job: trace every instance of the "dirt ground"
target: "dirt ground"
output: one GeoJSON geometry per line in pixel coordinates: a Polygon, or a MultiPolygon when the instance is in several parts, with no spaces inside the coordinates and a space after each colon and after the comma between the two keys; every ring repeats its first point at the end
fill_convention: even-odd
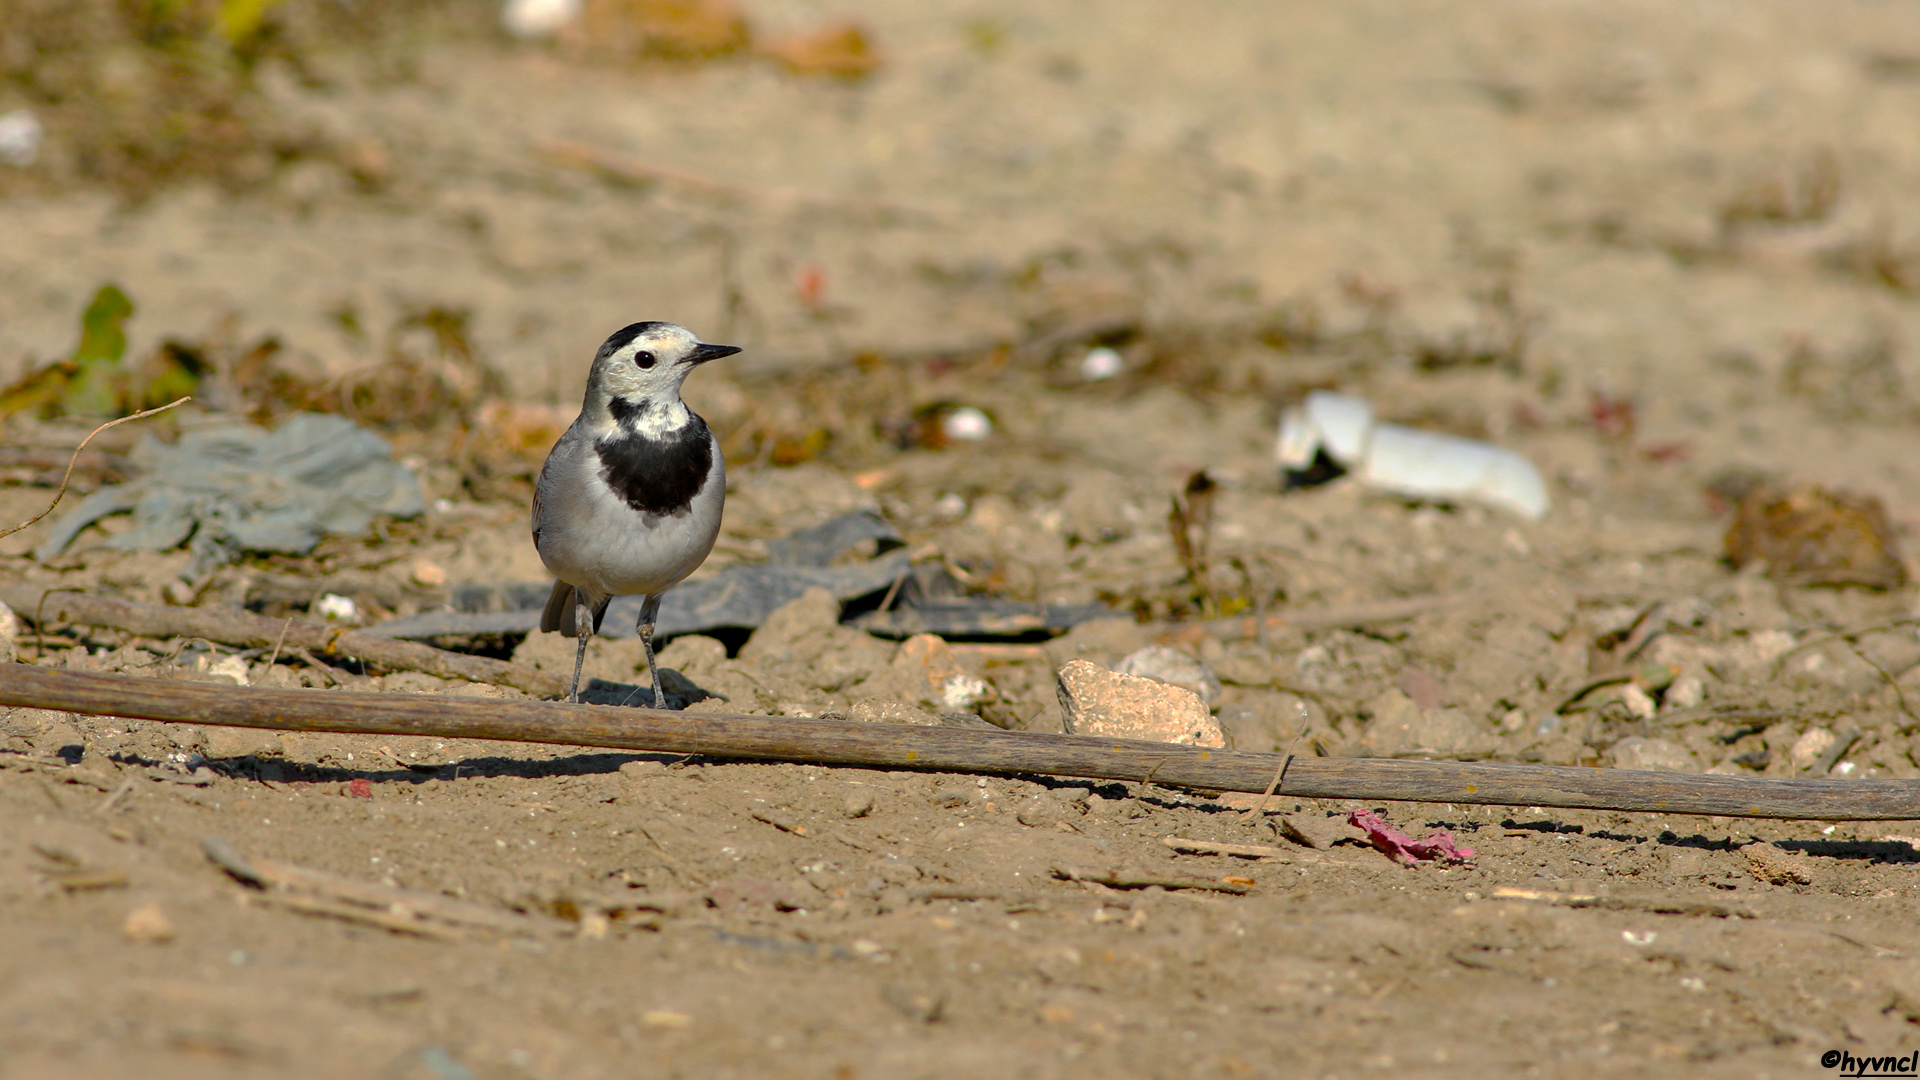
{"type": "MultiPolygon", "coordinates": [[[[459,585],[542,580],[525,522],[529,475],[574,409],[591,350],[627,321],[665,318],[747,351],[687,383],[730,457],[726,530],[702,574],[766,558],[766,541],[853,509],[880,510],[914,553],[983,595],[1115,609],[1053,640],[955,641],[952,661],[985,682],[970,712],[1009,729],[1061,731],[1054,672],[1075,657],[1109,665],[1156,641],[1206,662],[1222,685],[1212,708],[1235,748],[1789,776],[1920,778],[1920,611],[1903,556],[1920,530],[1920,25],[1905,4],[1428,3],[1141,3],[749,3],[756,41],[857,19],[881,65],[862,79],[809,75],[750,52],[695,64],[507,40],[492,2],[369,5],[365,30],[293,0],[239,70],[152,59],[141,39],[74,36],[48,5],[0,5],[0,111],[34,109],[48,131],[37,162],[0,170],[0,379],[72,354],[82,308],[109,281],[133,299],[128,356],[192,354],[208,364],[201,405],[104,434],[76,476],[83,491],[113,480],[134,444],[232,412],[335,407],[380,430],[420,472],[432,510],[295,556],[255,556],[187,580],[188,554],[113,550],[114,519],[48,561],[30,556],[49,523],[0,539],[0,582],[67,585],[150,603],[239,604],[276,618],[345,595],[367,623],[439,608],[459,585]],[[1554,504],[1538,523],[1472,505],[1411,505],[1345,480],[1287,491],[1273,457],[1278,414],[1315,387],[1366,396],[1387,420],[1500,442],[1539,464],[1554,504]],[[1891,526],[1860,541],[1900,570],[1893,588],[1838,586],[1728,563],[1724,537],[1742,491],[1811,483],[1882,500],[1891,526]],[[1287,623],[1286,616],[1424,596],[1410,619],[1287,623]],[[1177,546],[1168,507],[1206,469],[1211,519],[1177,546]],[[214,125],[171,127],[145,113],[154,72],[214,125]],[[991,418],[985,440],[947,439],[943,419],[968,406],[991,418]],[[1121,355],[1119,375],[1089,380],[1081,360],[1100,345],[1121,355]]],[[[1821,1076],[1830,1050],[1865,1058],[1920,1049],[1920,822],[1774,822],[1467,805],[1373,806],[1412,835],[1447,828],[1474,858],[1400,867],[1344,821],[1357,804],[1281,798],[1255,818],[1244,799],[1156,786],[759,764],[497,743],[246,733],[17,709],[0,716],[0,1077],[358,1075],[415,1078],[1070,1076],[1821,1076]],[[207,836],[252,857],[466,903],[526,922],[407,933],[241,885],[206,859],[207,836]],[[1239,889],[1122,888],[1061,879],[1060,866],[1239,889]],[[1168,838],[1271,846],[1266,858],[1176,853],[1168,838]]],[[[660,657],[725,711],[811,716],[926,698],[923,660],[802,600],[754,635],[676,638],[660,657]]],[[[206,681],[223,658],[252,684],[510,697],[517,691],[97,628],[23,625],[12,647],[30,664],[206,681]]],[[[7,418],[0,523],[37,513],[89,420],[7,418]]],[[[443,642],[552,669],[570,664],[570,642],[542,635],[443,642]]],[[[588,669],[606,695],[647,681],[636,641],[596,641],[588,669]]]]}

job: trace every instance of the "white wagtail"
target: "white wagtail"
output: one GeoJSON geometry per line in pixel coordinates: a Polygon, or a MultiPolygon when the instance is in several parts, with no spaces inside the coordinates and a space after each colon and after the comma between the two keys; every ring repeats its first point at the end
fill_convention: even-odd
{"type": "Polygon", "coordinates": [[[736,347],[701,343],[691,332],[675,324],[650,321],[628,325],[610,336],[594,356],[581,413],[551,451],[538,478],[532,509],[532,534],[543,563],[558,578],[544,612],[540,628],[579,638],[569,700],[577,702],[586,647],[614,595],[645,595],[637,626],[646,653],[656,708],[666,706],[650,640],[663,593],[698,568],[711,551],[721,524],[725,490],[725,466],[720,446],[705,422],[680,397],[681,384],[697,365],[741,351],[736,347]]]}

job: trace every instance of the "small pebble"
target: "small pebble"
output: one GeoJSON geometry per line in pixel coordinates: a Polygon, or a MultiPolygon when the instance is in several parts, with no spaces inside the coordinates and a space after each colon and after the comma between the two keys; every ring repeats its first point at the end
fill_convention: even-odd
{"type": "Polygon", "coordinates": [[[1621,687],[1619,696],[1630,715],[1639,720],[1650,720],[1656,715],[1658,707],[1650,695],[1642,688],[1633,684],[1627,684],[1621,687]]]}
{"type": "Polygon", "coordinates": [[[1704,683],[1699,677],[1690,675],[1678,678],[1670,685],[1663,696],[1664,705],[1671,710],[1683,710],[1696,708],[1704,702],[1704,683]]]}
{"type": "Polygon", "coordinates": [[[123,923],[122,932],[130,941],[146,944],[159,944],[171,941],[175,935],[175,928],[165,912],[156,904],[148,903],[136,907],[130,911],[123,923]]]}
{"type": "Polygon", "coordinates": [[[980,409],[970,406],[964,406],[954,409],[940,420],[942,432],[950,441],[983,441],[991,435],[993,428],[992,420],[980,409]]]}
{"type": "Polygon", "coordinates": [[[322,596],[313,606],[313,612],[330,621],[350,621],[357,617],[357,606],[351,598],[329,593],[322,596]]]}
{"type": "Polygon", "coordinates": [[[1279,830],[1283,836],[1306,847],[1323,851],[1337,841],[1352,835],[1350,828],[1346,827],[1344,819],[1330,818],[1323,814],[1300,812],[1283,816],[1279,824],[1279,830]]]}
{"type": "Polygon", "coordinates": [[[872,793],[865,791],[851,791],[844,796],[842,803],[843,813],[849,818],[860,818],[870,814],[874,807],[874,799],[872,793]]]}
{"type": "Polygon", "coordinates": [[[228,655],[210,664],[206,673],[213,677],[228,679],[239,686],[250,686],[247,662],[237,655],[228,655]]]}
{"type": "Polygon", "coordinates": [[[1093,348],[1087,352],[1080,362],[1080,372],[1082,377],[1088,381],[1098,381],[1114,377],[1122,373],[1125,367],[1124,358],[1114,349],[1105,346],[1093,348]]]}

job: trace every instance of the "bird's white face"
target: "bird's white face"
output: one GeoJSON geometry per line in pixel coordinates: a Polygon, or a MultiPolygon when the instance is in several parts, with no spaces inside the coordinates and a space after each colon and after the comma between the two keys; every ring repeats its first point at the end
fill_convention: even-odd
{"type": "Polygon", "coordinates": [[[602,346],[594,362],[590,378],[593,387],[611,399],[634,405],[657,401],[663,403],[677,401],[680,386],[690,372],[700,363],[739,351],[733,347],[704,345],[687,329],[670,323],[642,323],[619,330],[602,346]]]}

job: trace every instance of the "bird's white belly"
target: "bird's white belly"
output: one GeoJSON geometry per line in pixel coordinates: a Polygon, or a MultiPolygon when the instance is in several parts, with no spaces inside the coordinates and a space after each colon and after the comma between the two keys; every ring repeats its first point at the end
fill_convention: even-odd
{"type": "Polygon", "coordinates": [[[557,578],[603,596],[658,594],[692,573],[707,558],[718,535],[725,487],[724,468],[716,455],[715,466],[687,514],[661,516],[645,515],[634,510],[598,483],[579,483],[571,489],[577,501],[567,527],[543,532],[539,548],[543,562],[557,578]]]}
{"type": "MultiPolygon", "coordinates": [[[[710,552],[718,532],[718,514],[703,515],[712,521],[708,528],[698,522],[704,516],[697,512],[678,518],[660,518],[652,528],[609,529],[602,548],[597,549],[600,557],[586,566],[590,586],[597,591],[615,595],[656,593],[685,578],[700,566],[710,552]]],[[[638,515],[629,514],[631,526],[638,523],[638,515]]]]}

